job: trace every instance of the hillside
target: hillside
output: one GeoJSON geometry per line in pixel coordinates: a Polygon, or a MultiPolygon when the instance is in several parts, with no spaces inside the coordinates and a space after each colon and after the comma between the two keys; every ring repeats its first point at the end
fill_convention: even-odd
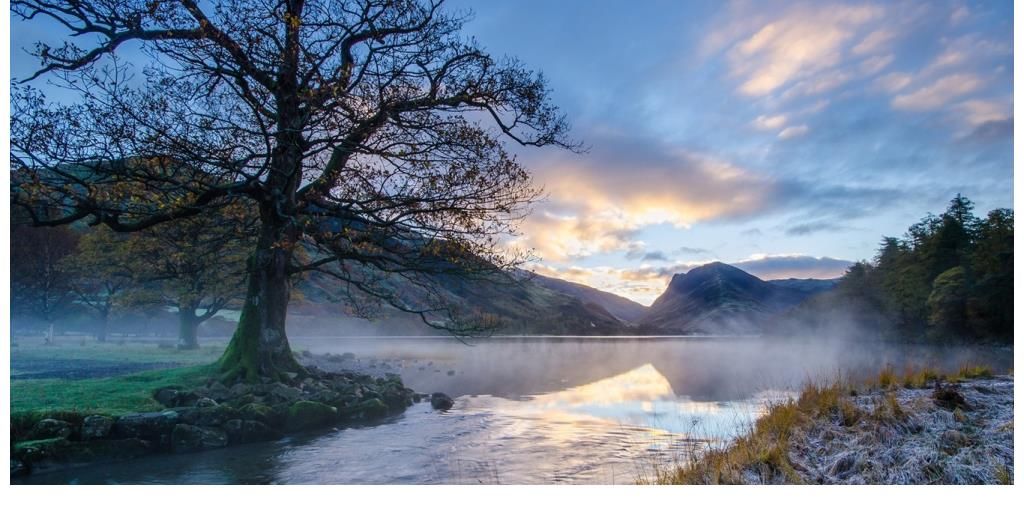
{"type": "Polygon", "coordinates": [[[647,313],[637,322],[641,325],[658,328],[668,333],[755,333],[760,331],[761,326],[775,315],[803,301],[813,294],[826,289],[828,281],[787,280],[780,282],[765,281],[735,267],[718,262],[714,262],[674,276],[665,291],[652,305],[647,313]]]}
{"type": "MultiPolygon", "coordinates": [[[[492,279],[443,276],[437,279],[434,296],[441,296],[461,314],[484,315],[497,318],[499,326],[496,334],[560,335],[613,335],[629,333],[627,325],[594,299],[603,298],[591,292],[584,299],[525,279],[496,278],[492,279]]],[[[345,299],[341,294],[344,288],[339,281],[323,274],[314,274],[298,285],[305,301],[296,308],[298,313],[315,314],[321,318],[330,315],[340,318],[346,316],[345,299]]],[[[435,334],[442,333],[423,324],[416,316],[384,307],[376,317],[374,333],[383,335],[402,334],[435,334]]],[[[399,285],[395,290],[404,301],[424,300],[425,295],[421,289],[412,285],[399,285]]],[[[365,332],[368,328],[350,315],[347,325],[355,331],[365,332]]],[[[330,328],[320,328],[321,333],[330,328]]]]}
{"type": "Polygon", "coordinates": [[[618,319],[628,323],[636,322],[646,313],[647,307],[627,298],[593,288],[586,285],[539,275],[535,275],[532,279],[533,283],[547,289],[575,297],[586,303],[591,303],[602,307],[618,319]]]}

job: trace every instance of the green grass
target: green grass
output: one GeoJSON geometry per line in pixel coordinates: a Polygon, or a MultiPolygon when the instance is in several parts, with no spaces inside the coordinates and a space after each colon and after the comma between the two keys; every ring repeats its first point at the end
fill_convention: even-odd
{"type": "Polygon", "coordinates": [[[76,360],[105,361],[113,364],[122,363],[175,363],[187,366],[212,363],[223,353],[223,346],[210,344],[197,350],[179,350],[175,348],[160,348],[154,343],[133,343],[119,344],[111,342],[99,343],[88,340],[72,340],[68,336],[66,341],[58,341],[58,345],[43,345],[38,342],[20,341],[18,346],[11,348],[12,375],[33,371],[19,366],[19,361],[76,360]]]}
{"type": "Polygon", "coordinates": [[[163,407],[152,398],[153,392],[160,388],[170,386],[195,387],[203,384],[216,373],[211,364],[187,367],[150,371],[123,376],[78,380],[53,379],[21,380],[11,382],[11,407],[12,417],[36,412],[59,411],[120,415],[128,413],[159,410],[163,407]]]}

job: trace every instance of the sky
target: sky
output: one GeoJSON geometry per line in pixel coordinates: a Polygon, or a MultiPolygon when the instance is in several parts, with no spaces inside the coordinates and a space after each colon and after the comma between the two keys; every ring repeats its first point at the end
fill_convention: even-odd
{"type": "MultiPolygon", "coordinates": [[[[839,277],[852,261],[872,258],[882,236],[899,236],[929,212],[939,213],[957,192],[975,201],[979,212],[1012,205],[1012,1],[903,1],[865,2],[820,1],[530,0],[504,1],[449,0],[448,9],[474,11],[463,31],[492,54],[513,56],[547,77],[553,99],[573,126],[572,137],[587,146],[582,154],[554,148],[514,148],[546,197],[534,207],[511,245],[532,250],[539,259],[527,266],[538,273],[584,283],[649,305],[663,290],[673,275],[710,261],[728,262],[765,279],[839,277]]],[[[14,21],[11,34],[13,77],[24,76],[35,64],[19,50],[48,33],[14,21]]]]}
{"type": "Polygon", "coordinates": [[[538,273],[580,282],[648,304],[662,292],[673,274],[713,260],[731,263],[763,278],[828,278],[841,276],[851,261],[872,258],[883,236],[899,236],[929,212],[940,213],[958,192],[975,201],[978,213],[1012,205],[1012,2],[1004,1],[773,2],[769,1],[556,1],[479,2],[462,0],[449,6],[475,12],[465,31],[493,54],[514,56],[546,75],[556,102],[573,125],[573,137],[588,146],[584,155],[549,148],[516,150],[547,195],[522,225],[516,246],[532,248],[540,259],[531,266],[538,273]]]}

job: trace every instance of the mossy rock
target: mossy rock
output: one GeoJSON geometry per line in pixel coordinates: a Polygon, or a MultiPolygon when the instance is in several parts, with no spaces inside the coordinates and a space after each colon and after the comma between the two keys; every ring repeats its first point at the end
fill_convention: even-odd
{"type": "Polygon", "coordinates": [[[238,410],[240,418],[244,420],[257,421],[270,426],[281,426],[283,423],[283,417],[279,410],[262,403],[254,402],[243,406],[238,410]]]}
{"type": "Polygon", "coordinates": [[[190,425],[186,424],[177,424],[171,434],[171,445],[174,452],[181,453],[194,452],[211,449],[224,447],[228,445],[228,436],[223,430],[216,428],[190,425]]]}
{"type": "Polygon", "coordinates": [[[180,419],[182,423],[200,426],[212,427],[221,426],[230,419],[239,418],[240,414],[238,410],[228,405],[216,405],[210,407],[185,409],[180,411],[180,419]]]}
{"type": "Polygon", "coordinates": [[[294,403],[288,408],[285,426],[288,431],[297,431],[325,427],[335,423],[339,420],[338,409],[334,407],[315,401],[302,400],[294,403]]]}
{"type": "Polygon", "coordinates": [[[113,440],[95,440],[80,442],[73,442],[60,438],[54,438],[17,443],[12,450],[12,457],[21,461],[33,469],[54,465],[71,464],[129,459],[152,452],[152,444],[136,438],[113,440]]]}
{"type": "Polygon", "coordinates": [[[388,406],[381,400],[377,398],[373,398],[345,407],[340,411],[343,418],[350,420],[367,420],[380,418],[386,416],[389,412],[388,406]]]}

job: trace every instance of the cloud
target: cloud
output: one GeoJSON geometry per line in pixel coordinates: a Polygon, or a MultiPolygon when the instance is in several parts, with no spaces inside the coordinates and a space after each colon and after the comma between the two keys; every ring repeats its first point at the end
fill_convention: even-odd
{"type": "Polygon", "coordinates": [[[607,132],[597,132],[589,138],[595,146],[591,152],[582,156],[561,153],[529,162],[538,181],[550,195],[520,227],[521,235],[514,244],[531,248],[547,261],[574,259],[638,247],[637,233],[651,225],[667,224],[684,230],[697,222],[759,215],[777,205],[778,182],[771,178],[712,156],[652,141],[647,141],[607,132]]]}
{"type": "MultiPolygon", "coordinates": [[[[764,96],[799,81],[811,78],[822,71],[831,69],[842,63],[844,47],[865,24],[882,16],[882,8],[870,5],[816,5],[791,8],[778,14],[735,40],[728,54],[731,74],[740,80],[739,91],[748,96],[764,96]]],[[[731,27],[723,31],[711,32],[718,46],[725,33],[735,37],[744,31],[731,27]]],[[[751,29],[750,24],[742,28],[751,29]]]]}
{"type": "Polygon", "coordinates": [[[965,6],[961,5],[954,10],[950,16],[950,24],[956,25],[967,19],[970,15],[970,10],[965,6]]]}
{"type": "Polygon", "coordinates": [[[713,254],[710,250],[702,248],[686,247],[679,247],[674,251],[680,254],[693,255],[704,255],[713,254]]]}
{"type": "Polygon", "coordinates": [[[860,65],[862,72],[866,75],[872,75],[878,73],[887,67],[893,62],[895,58],[893,55],[889,54],[890,55],[874,56],[863,61],[860,65]]]}
{"type": "Polygon", "coordinates": [[[785,125],[787,119],[785,115],[776,115],[772,116],[760,115],[751,124],[756,128],[762,130],[775,130],[785,125]]]}
{"type": "Polygon", "coordinates": [[[821,222],[813,222],[793,226],[786,228],[785,233],[791,236],[804,236],[813,234],[818,232],[827,231],[831,232],[847,230],[849,227],[833,224],[835,223],[821,222]]]}
{"type": "Polygon", "coordinates": [[[912,78],[911,74],[903,72],[892,72],[876,79],[875,83],[884,90],[890,93],[894,93],[906,87],[912,82],[912,78]]]}
{"type": "Polygon", "coordinates": [[[979,89],[984,81],[976,75],[963,73],[958,73],[941,78],[930,85],[922,87],[912,92],[895,96],[891,102],[892,106],[897,109],[910,110],[928,110],[940,108],[954,99],[979,89]]]}
{"type": "Polygon", "coordinates": [[[807,125],[800,125],[786,128],[779,133],[778,138],[785,140],[801,136],[807,133],[809,129],[807,125]]]}
{"type": "Polygon", "coordinates": [[[887,47],[891,41],[895,39],[896,34],[893,30],[886,28],[882,28],[871,32],[861,40],[858,44],[853,47],[851,51],[854,55],[863,56],[877,52],[887,47]]]}
{"type": "Polygon", "coordinates": [[[756,255],[748,259],[731,263],[735,266],[751,274],[766,280],[792,278],[811,278],[828,279],[842,276],[853,262],[845,260],[827,257],[818,257],[796,254],[787,255],[756,255]]]}
{"type": "Polygon", "coordinates": [[[954,106],[955,114],[973,128],[986,123],[1004,121],[1010,118],[1012,111],[1012,99],[1003,99],[999,100],[993,99],[986,100],[978,99],[974,99],[965,101],[954,106]]]}

